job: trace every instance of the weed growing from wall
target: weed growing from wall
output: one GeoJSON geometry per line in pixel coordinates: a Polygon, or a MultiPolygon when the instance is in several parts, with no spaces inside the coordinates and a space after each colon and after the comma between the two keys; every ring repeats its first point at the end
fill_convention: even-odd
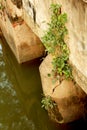
{"type": "Polygon", "coordinates": [[[50,96],[45,96],[47,97],[43,97],[41,102],[42,104],[42,108],[45,108],[45,110],[53,109],[56,104],[51,98],[50,96]]]}
{"type": "Polygon", "coordinates": [[[65,42],[65,37],[68,33],[68,31],[65,25],[67,21],[67,15],[66,13],[62,13],[61,10],[61,5],[56,4],[52,4],[50,7],[51,13],[51,20],[49,24],[48,25],[48,29],[45,34],[42,38],[42,42],[44,45],[48,54],[52,54],[53,56],[54,57],[52,62],[53,68],[52,72],[55,77],[57,77],[57,75],[65,77],[67,79],[73,79],[71,65],[70,67],[69,60],[69,53],[70,53],[66,43],[65,42]]]}

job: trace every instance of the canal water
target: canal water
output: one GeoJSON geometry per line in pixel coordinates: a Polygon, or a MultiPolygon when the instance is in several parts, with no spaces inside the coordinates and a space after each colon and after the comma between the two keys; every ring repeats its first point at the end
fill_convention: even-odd
{"type": "Polygon", "coordinates": [[[39,58],[35,60],[21,64],[18,64],[17,60],[16,59],[6,42],[4,38],[1,40],[0,41],[0,130],[76,130],[78,129],[87,130],[87,124],[86,126],[87,121],[83,119],[80,120],[72,123],[60,125],[53,122],[52,122],[48,116],[47,111],[46,111],[41,107],[41,103],[42,93],[43,95],[42,89],[39,71],[39,66],[41,62],[41,58],[39,58]]]}

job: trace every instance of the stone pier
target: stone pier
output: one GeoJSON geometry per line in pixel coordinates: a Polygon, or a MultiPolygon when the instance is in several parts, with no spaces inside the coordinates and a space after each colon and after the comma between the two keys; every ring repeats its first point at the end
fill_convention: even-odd
{"type": "Polygon", "coordinates": [[[50,95],[56,102],[58,106],[58,110],[62,117],[62,120],[58,122],[60,123],[64,123],[73,121],[80,118],[83,114],[85,110],[84,105],[86,103],[87,85],[87,53],[86,55],[87,47],[87,38],[86,40],[87,32],[87,23],[86,25],[87,17],[87,1],[85,0],[48,0],[50,1],[44,0],[23,0],[23,18],[37,36],[41,39],[48,27],[48,23],[50,22],[50,15],[51,17],[50,9],[49,9],[51,4],[53,3],[62,5],[61,11],[67,13],[68,19],[68,21],[66,25],[68,30],[68,37],[65,39],[68,47],[69,47],[70,53],[69,60],[72,66],[73,74],[75,80],[77,84],[77,88],[72,81],[63,81],[59,86],[57,83],[55,84],[52,83],[52,79],[47,76],[49,72],[50,73],[51,73],[52,67],[52,63],[51,65],[52,60],[52,56],[47,56],[40,66],[39,68],[41,77],[43,92],[46,95],[44,96],[50,95]]]}
{"type": "Polygon", "coordinates": [[[15,5],[11,0],[5,0],[7,1],[2,0],[1,5],[2,7],[0,11],[0,27],[5,38],[7,42],[17,59],[18,63],[22,63],[42,56],[44,52],[44,47],[41,42],[41,41],[38,37],[31,29],[26,23],[23,19],[22,16],[22,7],[18,8],[20,6],[15,5]]]}
{"type": "Polygon", "coordinates": [[[87,37],[87,0],[17,0],[5,0],[7,1],[2,0],[2,7],[3,7],[0,11],[0,26],[3,33],[9,45],[16,57],[19,63],[21,63],[38,57],[43,56],[44,51],[44,47],[41,42],[41,39],[44,34],[44,33],[48,28],[48,23],[50,22],[50,18],[51,14],[50,9],[49,10],[51,4],[60,4],[62,5],[61,10],[61,12],[66,13],[67,13],[68,20],[66,26],[68,30],[68,35],[66,39],[65,39],[68,47],[70,51],[69,60],[70,63],[72,67],[72,71],[74,79],[76,83],[76,86],[73,81],[69,80],[70,81],[64,80],[63,80],[60,85],[58,80],[54,85],[52,81],[52,77],[48,77],[47,75],[52,72],[52,56],[50,55],[46,55],[48,56],[44,59],[39,68],[42,84],[43,92],[45,96],[51,96],[52,99],[56,102],[58,107],[57,106],[58,113],[54,115],[53,115],[57,122],[60,123],[67,123],[78,119],[82,117],[85,113],[86,108],[87,104],[86,100],[87,98],[87,37]],[[61,120],[60,121],[59,116],[61,116],[61,120]]]}

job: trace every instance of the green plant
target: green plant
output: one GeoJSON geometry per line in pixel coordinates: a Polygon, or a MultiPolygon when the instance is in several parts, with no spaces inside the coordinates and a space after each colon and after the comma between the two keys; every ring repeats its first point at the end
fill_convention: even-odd
{"type": "Polygon", "coordinates": [[[51,53],[54,57],[52,62],[53,66],[53,70],[52,70],[56,76],[57,78],[57,75],[64,76],[65,76],[66,79],[71,78],[71,79],[73,78],[72,74],[72,70],[70,65],[69,64],[69,53],[70,53],[66,43],[65,42],[65,37],[68,33],[68,31],[65,25],[67,21],[67,14],[65,13],[62,14],[61,11],[61,5],[56,4],[52,4],[50,8],[51,10],[51,20],[49,24],[48,25],[48,29],[45,34],[42,38],[42,41],[45,47],[48,54],[51,53]]]}
{"type": "Polygon", "coordinates": [[[0,2],[0,11],[2,8],[2,4],[0,2]]]}
{"type": "Polygon", "coordinates": [[[5,9],[4,5],[0,2],[0,10],[4,10],[5,9]]]}
{"type": "Polygon", "coordinates": [[[42,108],[45,108],[46,110],[53,109],[53,108],[56,104],[51,98],[50,96],[45,96],[47,97],[43,97],[41,102],[42,104],[42,108]]]}

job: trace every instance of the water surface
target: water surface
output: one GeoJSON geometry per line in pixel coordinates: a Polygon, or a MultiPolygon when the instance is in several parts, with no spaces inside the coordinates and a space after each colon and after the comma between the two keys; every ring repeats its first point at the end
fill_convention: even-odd
{"type": "Polygon", "coordinates": [[[39,66],[41,62],[41,58],[39,58],[35,60],[21,64],[18,64],[18,63],[14,55],[7,44],[5,40],[5,39],[1,40],[0,41],[0,130],[75,130],[80,129],[84,130],[87,129],[87,125],[86,124],[87,122],[82,119],[78,121],[64,125],[60,125],[53,122],[52,122],[48,116],[47,112],[41,107],[42,89],[39,71],[39,66]]]}

